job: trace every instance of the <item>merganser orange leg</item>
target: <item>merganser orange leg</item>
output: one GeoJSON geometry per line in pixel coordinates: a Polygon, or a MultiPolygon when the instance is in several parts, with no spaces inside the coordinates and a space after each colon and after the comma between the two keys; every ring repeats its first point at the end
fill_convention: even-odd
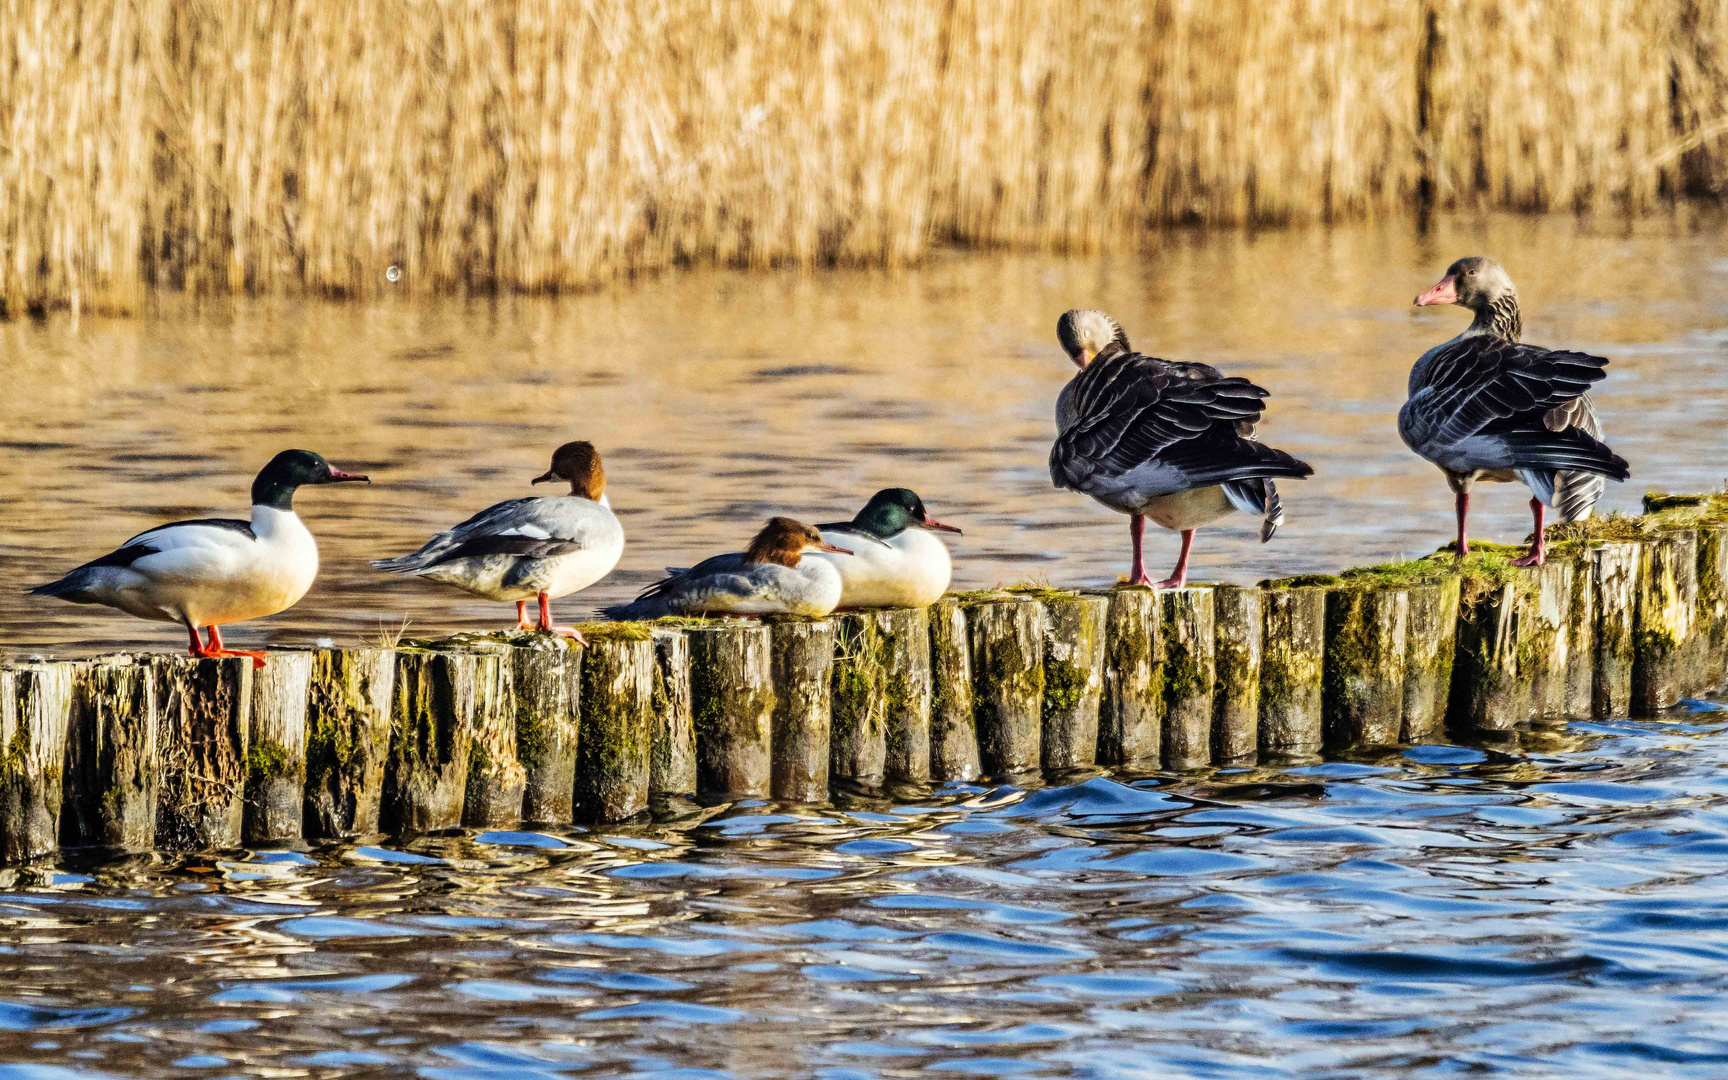
{"type": "Polygon", "coordinates": [[[222,643],[217,626],[211,625],[208,629],[209,642],[207,651],[199,655],[218,657],[229,657],[240,656],[252,659],[255,670],[266,666],[267,652],[229,649],[222,643]]]}
{"type": "Polygon", "coordinates": [[[526,608],[527,600],[518,600],[516,603],[518,615],[518,621],[516,629],[521,630],[531,630],[536,628],[535,624],[528,618],[526,608]]]}
{"type": "Polygon", "coordinates": [[[549,607],[549,595],[543,592],[538,595],[540,616],[537,629],[543,632],[553,633],[570,638],[586,647],[588,643],[578,630],[569,626],[557,626],[552,623],[549,607]]]}

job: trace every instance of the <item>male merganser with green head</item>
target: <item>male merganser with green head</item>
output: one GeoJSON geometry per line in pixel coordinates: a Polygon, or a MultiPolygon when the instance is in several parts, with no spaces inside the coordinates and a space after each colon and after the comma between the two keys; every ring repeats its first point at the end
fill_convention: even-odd
{"type": "Polygon", "coordinates": [[[926,607],[942,596],[951,580],[951,558],[945,545],[932,532],[961,533],[960,529],[929,517],[919,496],[907,488],[891,488],[877,492],[851,521],[817,526],[824,538],[852,550],[850,556],[816,551],[811,557],[831,562],[839,572],[843,587],[840,608],[887,607],[926,607]]]}
{"type": "Polygon", "coordinates": [[[75,569],[57,581],[29,590],[34,595],[53,596],[76,603],[107,605],[144,619],[179,623],[189,629],[191,654],[200,657],[247,656],[262,668],[265,653],[225,648],[217,626],[276,614],[294,605],[310,588],[320,566],[315,540],[292,508],[293,495],[300,486],[367,481],[368,477],[336,470],[317,453],[290,449],[276,455],[258,474],[253,484],[250,520],[202,519],[167,524],[134,536],[112,552],[75,569]],[[208,627],[208,642],[200,642],[199,627],[208,627]]]}
{"type": "Polygon", "coordinates": [[[591,586],[615,568],[624,547],[624,533],[605,496],[605,475],[599,453],[590,442],[580,441],[563,444],[553,455],[551,468],[531,482],[569,482],[569,495],[519,498],[503,501],[440,533],[411,555],[373,561],[377,569],[427,578],[492,600],[516,602],[519,629],[536,629],[586,642],[574,628],[552,624],[549,601],[591,586]],[[529,623],[525,607],[530,598],[539,600],[539,623],[529,623]]]}

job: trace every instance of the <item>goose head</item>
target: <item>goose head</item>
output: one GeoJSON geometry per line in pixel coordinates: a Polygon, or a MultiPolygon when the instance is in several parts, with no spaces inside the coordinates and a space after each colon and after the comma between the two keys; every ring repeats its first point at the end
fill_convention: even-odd
{"type": "Polygon", "coordinates": [[[1437,284],[1414,299],[1416,306],[1457,304],[1479,313],[1489,309],[1506,296],[1516,297],[1516,290],[1507,272],[1493,259],[1481,256],[1472,256],[1459,259],[1451,265],[1437,284]]]}
{"type": "Polygon", "coordinates": [[[1092,309],[1074,309],[1066,312],[1058,319],[1057,336],[1063,348],[1077,367],[1085,369],[1098,354],[1113,344],[1125,351],[1131,350],[1127,337],[1118,323],[1105,312],[1092,309]]]}

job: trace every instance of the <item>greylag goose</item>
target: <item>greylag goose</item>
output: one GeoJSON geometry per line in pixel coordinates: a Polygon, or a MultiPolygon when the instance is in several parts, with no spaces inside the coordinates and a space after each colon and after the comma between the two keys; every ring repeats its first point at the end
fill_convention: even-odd
{"type": "Polygon", "coordinates": [[[500,502],[436,536],[411,555],[374,561],[372,566],[384,571],[427,578],[493,600],[517,603],[517,628],[560,634],[587,643],[574,628],[552,624],[549,601],[591,586],[615,568],[624,547],[624,534],[605,493],[605,475],[600,455],[590,442],[576,441],[557,448],[549,469],[530,483],[565,481],[570,485],[569,495],[517,498],[500,502]],[[538,598],[539,622],[530,624],[526,612],[527,600],[538,598]]]}
{"type": "Polygon", "coordinates": [[[320,564],[316,542],[291,505],[299,486],[368,481],[366,476],[336,470],[321,455],[303,450],[286,450],[276,455],[257,475],[252,485],[250,519],[198,519],[167,524],[136,535],[110,553],[74,569],[60,579],[29,590],[34,595],[55,597],[75,603],[106,605],[143,619],[178,623],[188,628],[191,655],[203,657],[246,656],[262,668],[265,653],[225,648],[217,627],[279,613],[299,602],[314,581],[320,564]],[[208,627],[208,642],[200,642],[199,627],[208,627]]]}
{"type": "Polygon", "coordinates": [[[1516,289],[1504,269],[1490,258],[1468,256],[1453,263],[1435,286],[1415,298],[1415,305],[1459,304],[1475,312],[1471,325],[1455,338],[1429,349],[1414,365],[1409,379],[1408,400],[1399,413],[1399,433],[1412,450],[1441,469],[1455,495],[1458,558],[1468,555],[1467,520],[1471,487],[1477,480],[1524,483],[1533,492],[1534,541],[1527,555],[1514,561],[1519,566],[1541,565],[1545,557],[1544,506],[1554,505],[1564,522],[1588,517],[1605,488],[1604,476],[1622,482],[1629,477],[1628,464],[1601,441],[1601,429],[1587,389],[1605,377],[1607,358],[1519,343],[1521,319],[1516,289]]]}
{"type": "Polygon", "coordinates": [[[688,569],[668,569],[668,577],[646,588],[633,603],[605,609],[604,614],[619,620],[640,620],[679,615],[733,614],[748,615],[789,614],[816,617],[828,614],[838,605],[842,594],[841,575],[830,562],[800,557],[810,549],[848,555],[854,552],[825,542],[817,529],[786,517],[774,517],[759,531],[744,552],[714,556],[688,569]]]}
{"type": "Polygon", "coordinates": [[[832,563],[839,572],[843,588],[839,606],[850,608],[875,607],[927,607],[942,596],[951,580],[951,560],[947,548],[932,532],[961,533],[960,529],[929,517],[920,497],[909,489],[895,488],[878,491],[851,521],[818,525],[821,536],[852,550],[850,555],[814,551],[810,557],[832,563]]]}
{"type": "Polygon", "coordinates": [[[1100,310],[1070,310],[1062,315],[1056,328],[1060,343],[1079,370],[1062,390],[1055,408],[1058,434],[1049,459],[1054,486],[1086,493],[1113,510],[1129,515],[1133,554],[1128,584],[1183,588],[1195,529],[1235,510],[1261,515],[1261,542],[1270,541],[1284,516],[1273,478],[1310,476],[1313,468],[1289,454],[1257,442],[1252,436],[1269,392],[1241,377],[1227,377],[1206,364],[1167,361],[1134,352],[1118,323],[1100,310]],[[1143,568],[1142,540],[1145,517],[1181,534],[1181,551],[1172,576],[1153,584],[1143,568]]]}

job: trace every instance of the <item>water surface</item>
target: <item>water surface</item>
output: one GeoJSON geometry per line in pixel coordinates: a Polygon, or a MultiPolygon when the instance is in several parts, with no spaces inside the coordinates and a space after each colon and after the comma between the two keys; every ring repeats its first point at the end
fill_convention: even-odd
{"type": "MultiPolygon", "coordinates": [[[[1582,222],[1564,218],[1443,221],[1425,235],[1405,223],[1280,233],[1168,233],[1140,256],[1059,257],[952,254],[909,273],[678,274],[585,296],[389,304],[262,302],[195,309],[170,304],[151,318],[0,324],[8,387],[0,443],[0,649],[180,646],[178,629],[18,594],[168,518],[244,514],[249,479],[276,449],[303,445],[375,478],[373,487],[310,489],[296,503],[322,542],[324,573],[298,608],[231,632],[234,643],[367,639],[410,620],[412,634],[495,624],[513,612],[434,585],[383,578],[366,560],[403,551],[492,502],[525,494],[558,442],[588,437],[605,453],[611,496],[630,538],[618,572],[560,607],[573,615],[630,596],[665,567],[738,546],[772,512],[818,522],[847,518],[880,486],[909,485],[967,534],[953,542],[960,587],[1033,580],[1072,586],[1107,585],[1127,570],[1126,519],[1048,482],[1053,400],[1073,369],[1053,341],[1057,314],[1079,304],[1111,310],[1145,352],[1214,362],[1273,391],[1264,437],[1314,463],[1316,477],[1287,487],[1287,528],[1265,547],[1242,514],[1199,534],[1196,577],[1241,582],[1427,553],[1451,535],[1451,497],[1436,471],[1403,448],[1394,424],[1414,358],[1467,323],[1461,309],[1413,309],[1409,301],[1459,255],[1486,250],[1503,258],[1521,288],[1529,341],[1603,352],[1614,361],[1599,404],[1612,443],[1633,465],[1633,482],[1611,487],[1604,509],[1636,509],[1643,491],[1714,489],[1728,474],[1728,266],[1720,218],[1582,222]]],[[[1529,532],[1523,490],[1495,485],[1476,500],[1480,536],[1517,543],[1529,532]]],[[[1174,562],[1175,538],[1154,529],[1148,552],[1155,570],[1174,562]]]]}

